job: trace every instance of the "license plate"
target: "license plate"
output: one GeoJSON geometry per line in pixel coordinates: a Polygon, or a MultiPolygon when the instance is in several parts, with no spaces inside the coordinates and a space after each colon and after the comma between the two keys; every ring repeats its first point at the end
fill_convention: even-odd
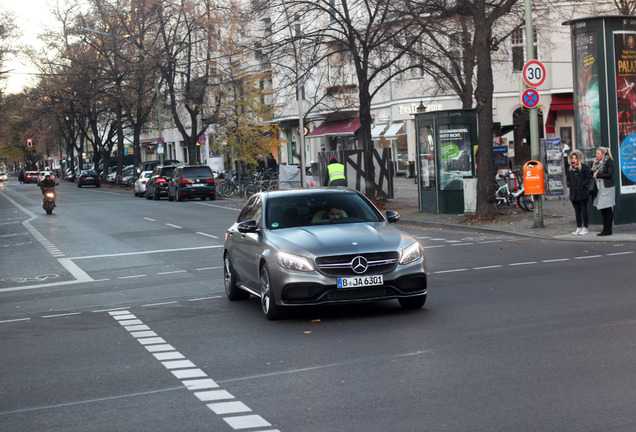
{"type": "Polygon", "coordinates": [[[383,275],[376,275],[372,276],[363,276],[344,278],[337,278],[337,288],[351,288],[381,285],[383,284],[383,275]]]}
{"type": "Polygon", "coordinates": [[[203,184],[192,184],[193,187],[204,187],[207,185],[203,184]]]}

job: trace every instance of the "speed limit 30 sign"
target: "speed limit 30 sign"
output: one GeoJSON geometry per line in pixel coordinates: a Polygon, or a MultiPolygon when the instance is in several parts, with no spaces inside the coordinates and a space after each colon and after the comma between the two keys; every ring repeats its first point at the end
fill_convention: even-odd
{"type": "Polygon", "coordinates": [[[524,65],[523,72],[523,78],[525,83],[530,87],[537,87],[541,85],[544,81],[546,77],[546,70],[544,66],[540,61],[536,60],[530,60],[524,65]]]}

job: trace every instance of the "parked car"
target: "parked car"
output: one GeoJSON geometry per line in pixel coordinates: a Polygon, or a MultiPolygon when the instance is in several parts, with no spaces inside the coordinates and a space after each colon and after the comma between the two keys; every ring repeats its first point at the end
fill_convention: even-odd
{"type": "Polygon", "coordinates": [[[223,255],[225,292],[229,300],[243,300],[252,295],[259,297],[263,312],[268,319],[281,318],[285,307],[395,299],[406,309],[420,308],[425,304],[427,293],[427,276],[423,249],[416,239],[396,229],[392,224],[399,220],[399,213],[387,210],[384,215],[362,194],[352,189],[311,188],[283,190],[257,193],[247,201],[234,224],[226,231],[223,255]]]}
{"type": "Polygon", "coordinates": [[[99,176],[95,170],[83,170],[80,174],[77,179],[77,187],[80,188],[84,186],[91,185],[96,186],[94,187],[99,188],[101,184],[99,176]]]}
{"type": "Polygon", "coordinates": [[[9,181],[8,180],[8,174],[5,172],[0,172],[0,181],[5,182],[9,181]]]}
{"type": "Polygon", "coordinates": [[[116,176],[116,184],[127,186],[132,186],[136,177],[134,165],[130,165],[123,168],[121,175],[116,176]]]}
{"type": "Polygon", "coordinates": [[[66,178],[68,181],[75,182],[77,177],[79,174],[79,168],[77,167],[73,170],[70,168],[67,169],[66,174],[66,178]]]}
{"type": "Polygon", "coordinates": [[[158,165],[153,170],[150,178],[146,184],[146,193],[145,195],[146,199],[150,199],[159,200],[163,196],[168,196],[168,184],[175,170],[176,166],[172,165],[158,165]]]}
{"type": "Polygon", "coordinates": [[[25,174],[25,178],[24,183],[37,183],[37,181],[39,173],[38,171],[26,171],[25,174]]]}
{"type": "Polygon", "coordinates": [[[135,182],[133,187],[135,196],[140,197],[144,196],[146,189],[146,185],[152,174],[152,171],[143,171],[140,175],[135,182]]]}
{"type": "Polygon", "coordinates": [[[176,199],[180,201],[186,198],[195,198],[215,200],[216,196],[216,181],[212,169],[206,165],[197,165],[187,166],[180,166],[176,168],[168,185],[168,198],[170,202],[176,199]]]}
{"type": "Polygon", "coordinates": [[[110,168],[109,166],[108,173],[105,177],[105,181],[110,184],[114,184],[117,172],[117,166],[111,166],[110,168]]]}
{"type": "Polygon", "coordinates": [[[160,160],[152,160],[141,162],[138,168],[140,172],[147,171],[153,171],[155,167],[161,164],[162,165],[166,166],[173,165],[177,165],[181,163],[179,160],[164,159],[163,163],[160,162],[160,160]]]}

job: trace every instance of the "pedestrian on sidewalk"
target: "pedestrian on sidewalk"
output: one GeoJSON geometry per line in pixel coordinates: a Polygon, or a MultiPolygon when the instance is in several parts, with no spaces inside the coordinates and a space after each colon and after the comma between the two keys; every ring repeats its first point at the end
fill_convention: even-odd
{"type": "Polygon", "coordinates": [[[347,181],[345,175],[345,166],[342,164],[340,164],[335,156],[330,156],[329,163],[327,167],[328,173],[328,186],[347,186],[347,181]]]}
{"type": "Polygon", "coordinates": [[[584,235],[588,234],[589,215],[587,207],[589,194],[588,187],[592,179],[591,169],[583,162],[583,154],[578,150],[573,150],[568,157],[570,168],[567,173],[567,185],[569,189],[569,198],[572,203],[575,213],[577,228],[572,234],[575,235],[584,235]]]}
{"type": "Polygon", "coordinates": [[[593,178],[597,186],[598,192],[592,203],[601,213],[603,224],[603,230],[597,236],[607,236],[612,235],[613,213],[613,207],[615,204],[615,194],[614,173],[615,165],[608,148],[604,147],[598,147],[592,168],[593,178]]]}

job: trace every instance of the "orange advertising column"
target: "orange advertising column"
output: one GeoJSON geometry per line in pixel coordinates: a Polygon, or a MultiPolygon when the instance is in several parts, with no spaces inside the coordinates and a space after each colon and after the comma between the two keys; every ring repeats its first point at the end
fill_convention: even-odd
{"type": "Polygon", "coordinates": [[[524,191],[525,195],[541,195],[545,194],[545,174],[543,165],[537,161],[531,160],[526,163],[523,168],[524,191]]]}

